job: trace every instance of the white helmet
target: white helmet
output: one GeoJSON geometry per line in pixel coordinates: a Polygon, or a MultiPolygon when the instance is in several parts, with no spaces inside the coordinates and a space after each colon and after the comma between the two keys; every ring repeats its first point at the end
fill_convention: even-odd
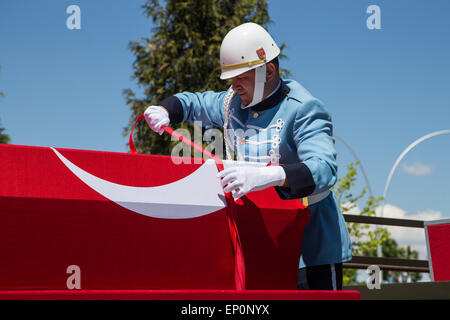
{"type": "Polygon", "coordinates": [[[275,58],[280,54],[280,49],[267,31],[259,25],[254,23],[245,23],[236,27],[227,33],[222,42],[220,50],[220,59],[222,72],[220,78],[223,79],[229,79],[248,71],[263,65],[275,58]]]}

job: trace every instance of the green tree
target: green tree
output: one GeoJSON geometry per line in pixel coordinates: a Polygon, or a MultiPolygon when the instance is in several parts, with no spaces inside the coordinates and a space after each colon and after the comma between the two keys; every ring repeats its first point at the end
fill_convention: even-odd
{"type": "MultiPolygon", "coordinates": [[[[131,114],[128,126],[124,129],[124,135],[128,135],[138,115],[142,114],[147,106],[156,104],[164,98],[179,92],[186,91],[194,92],[211,90],[218,91],[226,90],[231,83],[219,79],[220,71],[219,51],[222,40],[228,31],[234,27],[246,22],[254,22],[266,27],[270,22],[266,0],[224,0],[220,1],[210,0],[167,0],[164,7],[156,0],[147,0],[143,7],[146,16],[152,20],[154,26],[151,38],[143,38],[138,41],[130,42],[129,47],[136,57],[133,77],[144,91],[144,97],[138,97],[130,88],[123,91],[126,101],[131,110],[131,114]]],[[[141,153],[169,154],[172,146],[178,142],[170,142],[171,138],[167,133],[160,136],[152,132],[142,120],[136,127],[134,139],[137,150],[141,153]]],[[[192,126],[188,123],[174,128],[187,128],[192,131],[192,126]]]]}
{"type": "MultiPolygon", "coordinates": [[[[391,238],[387,238],[381,245],[383,257],[389,257],[407,259],[418,259],[418,253],[416,250],[412,250],[410,246],[403,247],[399,246],[395,240],[391,238]]],[[[422,279],[421,273],[409,272],[410,277],[412,282],[416,282],[422,279]]],[[[394,279],[394,282],[398,282],[395,280],[398,279],[401,273],[402,272],[391,272],[394,279]]],[[[383,272],[383,280],[387,280],[388,276],[388,272],[383,272]]]]}
{"type": "MultiPolygon", "coordinates": [[[[5,129],[4,128],[0,126],[0,144],[6,144],[10,142],[10,138],[7,134],[3,133],[5,129]]],[[[1,122],[0,124],[1,126],[1,122]]]]}
{"type": "MultiPolygon", "coordinates": [[[[404,248],[398,245],[386,228],[377,227],[375,228],[366,224],[354,223],[346,223],[352,240],[352,252],[354,256],[377,256],[377,247],[381,245],[382,256],[385,257],[414,259],[418,259],[418,252],[411,250],[410,246],[404,248]]],[[[366,194],[366,187],[363,187],[361,191],[355,196],[352,192],[357,176],[356,166],[359,162],[351,163],[347,166],[347,173],[343,178],[339,179],[337,184],[332,188],[337,198],[341,211],[345,213],[357,207],[357,203],[363,200],[366,194]]],[[[376,198],[369,196],[365,201],[363,206],[360,210],[359,214],[363,216],[375,216],[375,211],[383,197],[376,198]]],[[[356,283],[356,269],[344,269],[343,275],[344,277],[344,284],[352,284],[356,283]]],[[[417,273],[411,273],[412,281],[416,281],[421,279],[421,275],[417,273]]],[[[385,271],[382,276],[386,280],[387,274],[385,271]]],[[[399,276],[398,272],[393,275],[399,276]]]]}
{"type": "MultiPolygon", "coordinates": [[[[1,127],[1,119],[0,122],[0,144],[6,144],[10,142],[10,137],[6,134],[4,133],[5,129],[6,128],[1,127]]],[[[2,93],[0,90],[0,98],[4,96],[5,95],[3,91],[2,93]]]]}

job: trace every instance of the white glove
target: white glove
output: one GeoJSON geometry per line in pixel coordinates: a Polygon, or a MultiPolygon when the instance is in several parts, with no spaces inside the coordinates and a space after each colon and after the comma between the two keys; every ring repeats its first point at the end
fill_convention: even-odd
{"type": "Polygon", "coordinates": [[[285,183],[286,175],[284,169],[280,166],[257,167],[243,166],[238,166],[234,167],[228,168],[216,174],[218,178],[222,178],[221,183],[224,188],[224,193],[232,192],[233,198],[236,200],[248,193],[248,192],[261,190],[271,186],[281,186],[285,183]]]}
{"type": "Polygon", "coordinates": [[[160,106],[149,106],[144,113],[144,116],[150,128],[154,131],[161,135],[164,131],[162,127],[169,125],[170,121],[169,119],[169,115],[166,109],[160,106]]]}

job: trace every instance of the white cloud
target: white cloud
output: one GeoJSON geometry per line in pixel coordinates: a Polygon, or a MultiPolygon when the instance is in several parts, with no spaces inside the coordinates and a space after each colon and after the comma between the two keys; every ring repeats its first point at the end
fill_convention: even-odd
{"type": "Polygon", "coordinates": [[[434,169],[432,165],[427,165],[420,163],[415,163],[410,165],[404,164],[401,167],[403,171],[409,174],[419,176],[428,175],[432,173],[433,169],[434,169]]]}
{"type": "MultiPolygon", "coordinates": [[[[418,251],[419,255],[418,259],[423,260],[427,260],[428,258],[426,242],[424,229],[403,227],[399,227],[385,226],[391,234],[391,237],[396,240],[399,245],[405,247],[409,245],[412,250],[418,251]]],[[[408,213],[404,210],[395,206],[388,204],[384,206],[383,217],[402,219],[420,220],[427,221],[443,219],[443,215],[440,211],[432,210],[428,210],[412,213],[408,213]]],[[[358,274],[358,281],[365,281],[368,276],[365,271],[360,271],[358,274]]],[[[360,209],[356,206],[348,211],[349,214],[360,214],[360,209]]],[[[430,281],[428,274],[422,274],[423,276],[422,281],[430,281]]],[[[380,216],[381,206],[376,208],[376,215],[380,216]]],[[[373,224],[370,228],[376,228],[373,224]]],[[[345,204],[344,205],[349,206],[349,204],[345,204]]]]}
{"type": "MultiPolygon", "coordinates": [[[[419,254],[419,259],[428,259],[425,235],[424,229],[404,227],[401,227],[385,226],[391,234],[391,237],[396,240],[398,244],[405,247],[410,245],[412,250],[417,250],[419,254]]],[[[402,219],[421,220],[426,221],[443,219],[442,212],[430,209],[419,212],[409,213],[402,209],[392,205],[388,204],[384,206],[383,217],[402,219]]],[[[349,214],[359,215],[361,210],[358,206],[356,206],[344,213],[349,214]]],[[[380,216],[381,206],[375,210],[377,216],[380,216]]],[[[350,203],[346,203],[341,206],[349,207],[350,203]]],[[[375,224],[370,227],[375,228],[375,224]]]]}
{"type": "MultiPolygon", "coordinates": [[[[388,230],[399,245],[404,246],[410,245],[413,250],[417,250],[419,253],[419,259],[428,259],[425,235],[424,229],[403,227],[387,227],[388,230]]],[[[439,211],[429,209],[421,212],[409,213],[402,209],[389,204],[384,207],[383,216],[385,217],[401,219],[421,220],[426,221],[442,219],[443,217],[442,213],[439,211]]],[[[381,206],[376,209],[377,216],[381,212],[381,206]]]]}

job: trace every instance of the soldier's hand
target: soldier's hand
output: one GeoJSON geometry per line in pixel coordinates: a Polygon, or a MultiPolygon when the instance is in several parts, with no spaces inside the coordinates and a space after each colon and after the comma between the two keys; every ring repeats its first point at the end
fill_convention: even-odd
{"type": "Polygon", "coordinates": [[[286,175],[284,169],[280,166],[257,167],[241,166],[228,168],[218,173],[216,177],[221,178],[221,183],[225,192],[231,192],[235,201],[249,192],[261,190],[271,186],[281,186],[285,183],[286,175]]]}
{"type": "Polygon", "coordinates": [[[161,128],[168,125],[169,125],[170,121],[168,112],[167,111],[164,107],[158,106],[149,106],[144,113],[144,116],[150,128],[154,131],[160,135],[165,131],[161,128]]]}

